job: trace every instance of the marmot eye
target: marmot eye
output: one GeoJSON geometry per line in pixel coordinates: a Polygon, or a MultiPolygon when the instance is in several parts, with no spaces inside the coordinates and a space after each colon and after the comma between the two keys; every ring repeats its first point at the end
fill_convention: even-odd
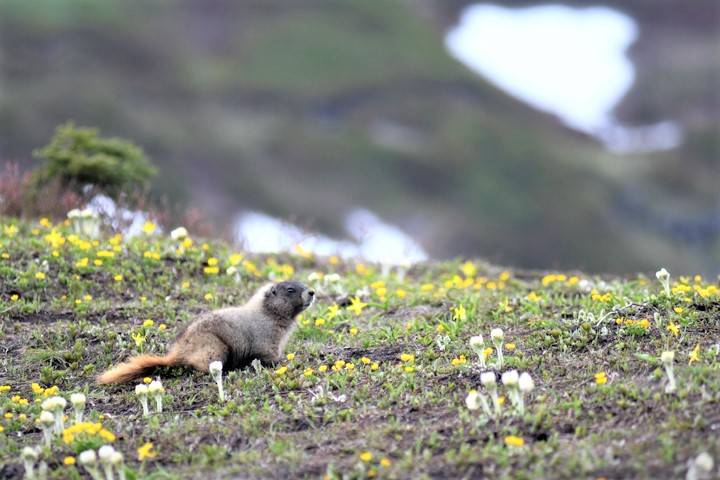
{"type": "Polygon", "coordinates": [[[288,294],[289,292],[290,294],[295,293],[295,288],[291,287],[288,287],[287,290],[288,294]]]}

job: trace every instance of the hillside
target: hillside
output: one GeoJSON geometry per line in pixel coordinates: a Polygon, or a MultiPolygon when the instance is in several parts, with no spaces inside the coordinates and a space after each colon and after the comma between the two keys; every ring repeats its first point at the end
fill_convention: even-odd
{"type": "Polygon", "coordinates": [[[25,470],[20,452],[26,447],[39,449],[22,454],[37,471],[43,463],[53,478],[89,478],[81,453],[110,444],[121,455],[105,453],[130,478],[499,478],[687,478],[717,478],[720,447],[714,440],[720,416],[716,323],[720,302],[718,284],[699,277],[670,279],[666,290],[656,279],[640,275],[626,278],[505,269],[477,261],[420,264],[410,269],[383,273],[380,266],[306,255],[251,256],[222,243],[195,238],[175,240],[151,230],[137,238],[86,236],[81,223],[54,225],[46,220],[28,223],[4,218],[0,232],[0,478],[21,479],[25,470]],[[98,386],[94,376],[131,355],[165,352],[180,327],[201,311],[244,302],[264,281],[286,278],[304,281],[318,290],[316,303],[301,317],[280,366],[227,372],[222,382],[227,399],[219,402],[216,382],[209,376],[177,369],[156,372],[163,385],[161,414],[152,395],[146,417],[133,385],[98,386]],[[68,416],[61,434],[54,434],[51,416],[47,439],[37,421],[58,395],[68,404],[54,412],[68,416]],[[512,399],[510,371],[522,372],[523,408],[512,399]],[[85,395],[83,421],[78,421],[69,400],[85,395]],[[487,372],[493,372],[501,402],[493,408],[487,372]],[[473,389],[491,405],[485,413],[473,389]],[[470,344],[476,335],[483,335],[484,345],[470,344]],[[674,387],[665,368],[672,368],[674,387]]]}
{"type": "Polygon", "coordinates": [[[405,1],[370,6],[360,0],[329,4],[309,0],[285,2],[215,0],[211,2],[124,2],[110,5],[80,0],[26,2],[11,0],[0,4],[2,92],[0,99],[0,158],[34,164],[29,152],[47,142],[57,124],[73,118],[80,125],[99,126],[104,134],[129,138],[143,146],[162,171],[153,186],[156,194],[197,207],[216,223],[218,232],[231,230],[236,211],[255,209],[342,237],[344,216],[356,207],[369,208],[415,237],[436,258],[473,255],[528,268],[574,266],[597,272],[652,271],[660,259],[676,272],[716,272],[717,251],[685,245],[637,218],[621,199],[645,189],[646,160],[608,156],[597,143],[564,128],[556,119],[539,113],[510,98],[451,59],[442,47],[443,28],[405,1]]]}

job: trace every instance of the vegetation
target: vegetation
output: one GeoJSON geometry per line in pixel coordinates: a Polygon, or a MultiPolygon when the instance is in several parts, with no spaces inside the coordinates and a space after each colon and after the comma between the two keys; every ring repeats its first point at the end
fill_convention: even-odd
{"type": "Polygon", "coordinates": [[[116,200],[121,197],[134,198],[146,188],[149,178],[157,173],[142,150],[129,141],[115,138],[109,139],[99,138],[97,129],[76,127],[71,121],[57,127],[55,135],[47,146],[35,152],[36,156],[45,160],[44,164],[33,172],[33,180],[39,185],[46,185],[58,180],[63,188],[73,187],[79,195],[91,188],[93,192],[101,192],[116,200]]]}
{"type": "Polygon", "coordinates": [[[248,478],[426,478],[682,478],[690,470],[699,479],[720,450],[715,438],[720,405],[720,385],[716,319],[720,305],[719,284],[697,277],[636,276],[631,278],[595,277],[579,274],[506,270],[477,261],[418,264],[408,269],[317,257],[298,249],[292,254],[258,256],[235,251],[230,245],[186,236],[181,230],[169,235],[147,222],[140,237],[96,236],[92,217],[73,217],[72,223],[24,222],[5,217],[0,234],[0,346],[0,478],[22,478],[27,464],[40,476],[44,465],[55,478],[89,478],[93,469],[122,470],[127,478],[196,478],[210,474],[248,478]],[[318,290],[318,300],[301,318],[282,365],[222,373],[223,402],[214,377],[177,369],[156,372],[162,384],[98,386],[93,377],[132,354],[165,351],[179,328],[201,310],[242,303],[262,282],[287,278],[300,279],[318,290]],[[54,423],[63,411],[68,417],[60,428],[54,423]],[[90,450],[99,452],[99,466],[93,465],[90,450]]]}

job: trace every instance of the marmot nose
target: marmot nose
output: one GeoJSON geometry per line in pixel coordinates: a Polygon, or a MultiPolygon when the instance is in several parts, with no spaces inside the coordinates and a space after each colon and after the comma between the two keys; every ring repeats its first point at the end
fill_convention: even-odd
{"type": "Polygon", "coordinates": [[[308,289],[308,293],[311,297],[314,296],[315,293],[314,290],[310,289],[309,291],[308,289]]]}

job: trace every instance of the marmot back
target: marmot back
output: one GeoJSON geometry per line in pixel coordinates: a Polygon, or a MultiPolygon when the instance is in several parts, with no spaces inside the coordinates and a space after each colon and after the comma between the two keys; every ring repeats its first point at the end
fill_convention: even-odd
{"type": "Polygon", "coordinates": [[[311,305],[315,292],[299,282],[266,283],[244,306],[225,308],[201,314],[190,322],[179,334],[168,354],[164,357],[148,355],[134,357],[97,377],[99,383],[116,383],[125,382],[148,376],[156,367],[165,366],[169,367],[186,366],[201,372],[208,372],[210,362],[222,361],[224,371],[244,367],[257,358],[264,364],[273,365],[281,360],[283,350],[296,324],[296,316],[311,305]]]}

